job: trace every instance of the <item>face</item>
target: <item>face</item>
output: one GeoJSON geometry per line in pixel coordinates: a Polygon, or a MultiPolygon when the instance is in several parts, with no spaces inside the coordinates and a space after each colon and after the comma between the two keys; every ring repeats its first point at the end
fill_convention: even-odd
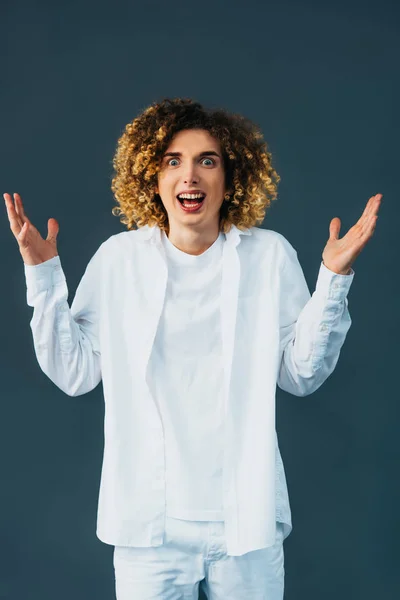
{"type": "MultiPolygon", "coordinates": [[[[199,233],[211,229],[219,230],[219,215],[226,191],[225,186],[225,174],[222,155],[219,141],[205,130],[201,129],[191,129],[178,132],[174,137],[166,151],[162,160],[161,169],[158,175],[158,184],[155,190],[160,196],[168,215],[170,233],[183,228],[194,230],[199,233]],[[177,196],[186,190],[202,190],[206,195],[199,208],[194,211],[185,211],[177,196]]],[[[187,202],[195,202],[195,200],[187,200],[187,202]]]]}

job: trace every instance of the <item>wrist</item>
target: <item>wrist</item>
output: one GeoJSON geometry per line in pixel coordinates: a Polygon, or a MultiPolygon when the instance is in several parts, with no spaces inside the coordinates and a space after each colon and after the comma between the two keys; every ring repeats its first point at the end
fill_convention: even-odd
{"type": "Polygon", "coordinates": [[[349,275],[351,272],[351,267],[348,268],[348,269],[337,271],[336,268],[333,268],[328,265],[323,261],[322,261],[325,267],[337,274],[344,275],[349,275]]]}

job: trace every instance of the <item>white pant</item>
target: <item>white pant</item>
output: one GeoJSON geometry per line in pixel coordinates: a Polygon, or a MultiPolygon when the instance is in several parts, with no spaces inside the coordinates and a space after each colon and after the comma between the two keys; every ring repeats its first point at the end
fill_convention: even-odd
{"type": "Polygon", "coordinates": [[[138,547],[116,546],[114,550],[113,564],[114,564],[117,600],[198,600],[200,586],[209,600],[284,600],[284,572],[283,525],[278,522],[275,546],[250,552],[240,556],[228,556],[225,542],[223,521],[189,521],[166,517],[166,530],[164,544],[157,547],[138,547]]]}

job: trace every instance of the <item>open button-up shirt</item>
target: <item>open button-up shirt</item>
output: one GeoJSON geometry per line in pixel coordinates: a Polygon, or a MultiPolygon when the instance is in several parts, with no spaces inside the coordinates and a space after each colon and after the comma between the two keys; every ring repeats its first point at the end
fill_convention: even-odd
{"type": "MultiPolygon", "coordinates": [[[[104,451],[100,485],[96,534],[101,541],[113,545],[138,546],[157,546],[163,543],[165,512],[165,455],[162,423],[146,381],[146,371],[163,305],[168,277],[168,270],[159,227],[145,227],[116,234],[104,241],[91,259],[78,286],[70,309],[68,302],[68,289],[59,256],[34,266],[24,265],[28,305],[34,308],[31,326],[36,356],[42,371],[69,396],[79,396],[91,391],[102,381],[105,402],[104,451]]],[[[292,527],[286,482],[275,430],[275,403],[276,385],[295,396],[305,396],[317,390],[334,370],[351,321],[348,309],[347,294],[354,276],[334,274],[321,262],[315,290],[311,296],[294,248],[282,235],[274,231],[255,227],[242,231],[232,225],[223,243],[221,298],[221,316],[225,433],[224,441],[223,492],[224,516],[228,555],[238,555],[275,544],[275,520],[284,522],[287,536],[292,527]]]]}

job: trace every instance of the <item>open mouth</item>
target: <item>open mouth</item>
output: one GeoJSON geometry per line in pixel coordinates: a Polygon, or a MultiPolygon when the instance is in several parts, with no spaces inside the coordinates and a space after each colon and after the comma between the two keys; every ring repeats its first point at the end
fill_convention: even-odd
{"type": "Polygon", "coordinates": [[[200,206],[204,200],[206,196],[205,193],[204,195],[194,198],[185,198],[178,195],[177,198],[183,207],[188,208],[195,208],[200,206]]]}

